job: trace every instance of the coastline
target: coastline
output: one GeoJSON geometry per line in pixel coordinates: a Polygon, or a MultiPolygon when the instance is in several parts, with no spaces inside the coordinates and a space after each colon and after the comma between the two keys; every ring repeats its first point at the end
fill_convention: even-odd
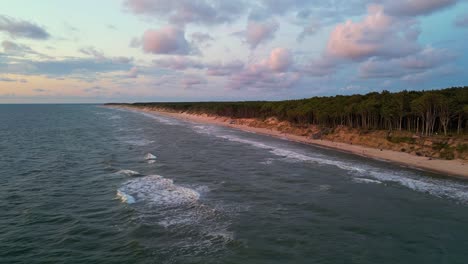
{"type": "Polygon", "coordinates": [[[224,117],[192,114],[172,112],[145,108],[141,108],[119,105],[108,106],[106,107],[128,109],[147,113],[160,115],[188,121],[218,125],[232,128],[244,131],[275,137],[300,143],[318,146],[336,150],[361,156],[368,158],[376,159],[398,164],[403,166],[415,168],[443,174],[450,177],[455,177],[463,179],[468,179],[468,165],[466,161],[457,159],[453,160],[429,159],[427,157],[417,156],[406,153],[389,150],[382,150],[363,146],[325,140],[319,139],[313,139],[309,137],[285,133],[268,128],[255,127],[242,124],[231,123],[231,118],[224,117]]]}

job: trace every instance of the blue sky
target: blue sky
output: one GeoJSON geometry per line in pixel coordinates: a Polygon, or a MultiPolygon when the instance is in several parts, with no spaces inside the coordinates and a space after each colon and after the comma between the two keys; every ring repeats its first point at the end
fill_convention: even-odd
{"type": "Polygon", "coordinates": [[[362,93],[385,90],[396,91],[405,89],[418,90],[462,86],[468,83],[468,58],[464,46],[468,39],[468,2],[461,0],[341,0],[330,1],[284,0],[229,1],[225,0],[134,0],[68,1],[52,0],[36,1],[17,0],[0,2],[0,103],[95,102],[236,100],[276,100],[328,95],[362,93]]]}

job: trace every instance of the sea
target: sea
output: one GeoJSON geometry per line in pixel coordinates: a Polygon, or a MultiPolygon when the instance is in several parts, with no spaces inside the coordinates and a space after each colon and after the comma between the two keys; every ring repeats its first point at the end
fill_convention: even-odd
{"type": "Polygon", "coordinates": [[[374,264],[417,263],[468,263],[468,181],[327,149],[213,125],[196,123],[145,113],[104,107],[100,105],[0,105],[0,263],[310,263],[370,263],[374,264]]]}

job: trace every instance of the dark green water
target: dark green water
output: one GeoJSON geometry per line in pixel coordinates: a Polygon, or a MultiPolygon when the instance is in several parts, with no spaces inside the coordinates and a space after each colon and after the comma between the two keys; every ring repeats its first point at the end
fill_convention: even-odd
{"type": "Polygon", "coordinates": [[[468,182],[332,151],[219,127],[190,123],[131,112],[86,105],[0,105],[0,263],[468,263],[468,182]],[[144,159],[149,152],[158,157],[155,161],[144,159]]]}

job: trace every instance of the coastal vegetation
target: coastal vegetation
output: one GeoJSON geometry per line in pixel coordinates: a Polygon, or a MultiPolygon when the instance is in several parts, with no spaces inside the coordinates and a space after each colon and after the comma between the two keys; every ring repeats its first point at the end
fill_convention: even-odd
{"type": "Polygon", "coordinates": [[[346,127],[367,130],[408,131],[424,136],[430,136],[436,134],[465,134],[468,128],[468,86],[438,90],[422,91],[404,91],[393,93],[387,91],[373,92],[363,95],[358,94],[347,96],[339,95],[331,97],[316,97],[296,100],[274,101],[219,102],[184,102],[162,103],[135,103],[134,106],[163,108],[167,110],[200,114],[205,114],[236,118],[256,118],[263,119],[274,117],[281,121],[287,121],[297,126],[314,125],[329,128],[346,127]]]}

